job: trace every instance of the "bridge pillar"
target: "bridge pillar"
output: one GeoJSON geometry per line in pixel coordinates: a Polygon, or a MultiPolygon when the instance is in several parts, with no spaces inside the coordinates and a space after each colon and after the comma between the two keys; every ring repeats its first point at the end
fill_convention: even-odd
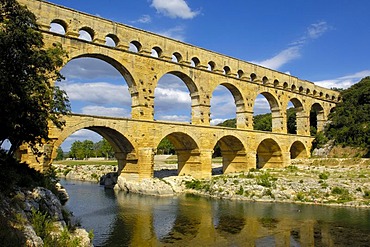
{"type": "Polygon", "coordinates": [[[244,151],[222,151],[223,163],[223,172],[224,174],[238,172],[247,171],[250,167],[249,166],[247,156],[249,155],[244,151]]]}
{"type": "Polygon", "coordinates": [[[210,106],[208,105],[204,105],[201,104],[197,105],[192,105],[192,116],[191,123],[197,125],[209,125],[210,123],[210,106]]]}
{"type": "Polygon", "coordinates": [[[278,109],[273,109],[271,110],[272,118],[272,132],[279,133],[287,133],[287,128],[286,124],[283,124],[287,121],[284,121],[284,117],[280,114],[280,110],[277,108],[278,109]]]}
{"type": "Polygon", "coordinates": [[[297,134],[300,135],[310,135],[310,130],[309,117],[305,112],[301,111],[296,113],[296,120],[297,134]]]}
{"type": "Polygon", "coordinates": [[[248,129],[253,130],[253,111],[237,111],[236,114],[236,128],[241,129],[248,129]]]}
{"type": "Polygon", "coordinates": [[[178,158],[178,176],[185,175],[190,175],[197,179],[203,178],[207,178],[211,177],[212,169],[212,156],[213,150],[176,150],[178,158]]]}
{"type": "Polygon", "coordinates": [[[257,152],[255,151],[249,151],[246,156],[247,162],[247,169],[246,171],[252,168],[256,168],[257,164],[257,152]]]}

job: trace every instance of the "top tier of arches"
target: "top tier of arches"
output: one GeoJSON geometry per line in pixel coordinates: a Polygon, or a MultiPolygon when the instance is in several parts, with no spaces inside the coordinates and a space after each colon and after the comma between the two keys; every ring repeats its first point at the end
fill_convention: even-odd
{"type": "Polygon", "coordinates": [[[26,1],[27,6],[32,5],[36,5],[32,9],[40,12],[35,14],[39,17],[38,21],[41,27],[45,31],[50,32],[50,27],[53,23],[58,25],[59,29],[58,34],[72,38],[78,38],[82,39],[86,42],[91,42],[100,45],[106,46],[112,49],[119,49],[138,53],[144,56],[149,56],[170,62],[177,63],[197,69],[203,70],[250,83],[259,84],[269,87],[291,92],[326,101],[335,103],[341,100],[338,92],[333,91],[316,85],[311,82],[301,80],[296,77],[266,68],[201,48],[179,41],[152,33],[114,22],[95,16],[79,12],[60,6],[45,2],[35,1],[26,1]],[[45,15],[45,9],[47,9],[47,15],[45,15]]]}

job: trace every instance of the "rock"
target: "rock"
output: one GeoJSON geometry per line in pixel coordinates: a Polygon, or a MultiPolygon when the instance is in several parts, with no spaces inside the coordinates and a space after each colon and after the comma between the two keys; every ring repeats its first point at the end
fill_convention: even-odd
{"type": "Polygon", "coordinates": [[[148,195],[167,196],[173,196],[175,193],[170,184],[169,184],[162,180],[156,179],[144,179],[140,182],[131,181],[127,181],[124,177],[119,176],[117,182],[117,183],[114,188],[114,189],[118,190],[122,190],[128,192],[148,195]]]}
{"type": "Polygon", "coordinates": [[[60,183],[56,183],[57,195],[62,205],[63,205],[69,200],[69,196],[66,190],[60,183]]]}
{"type": "Polygon", "coordinates": [[[118,173],[116,172],[111,172],[106,174],[102,176],[101,175],[100,181],[100,185],[104,185],[105,188],[109,188],[110,189],[114,188],[114,187],[117,182],[118,177],[118,173]]]}
{"type": "Polygon", "coordinates": [[[91,239],[89,238],[89,234],[85,229],[81,228],[76,228],[74,232],[73,231],[73,236],[79,238],[81,241],[81,246],[86,246],[84,247],[93,246],[91,243],[91,239]]]}

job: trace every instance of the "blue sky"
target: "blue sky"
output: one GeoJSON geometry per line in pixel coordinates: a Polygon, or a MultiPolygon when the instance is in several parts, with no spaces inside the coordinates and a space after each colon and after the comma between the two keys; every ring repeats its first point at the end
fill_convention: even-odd
{"type": "MultiPolygon", "coordinates": [[[[132,0],[92,1],[52,0],[51,2],[81,11],[176,39],[233,57],[262,65],[269,68],[284,72],[325,87],[338,87],[345,88],[357,82],[362,78],[370,75],[370,16],[370,0],[327,0],[323,1],[313,0],[285,0],[279,1],[253,0],[213,1],[179,0],[132,0]]],[[[69,95],[72,105],[72,110],[77,113],[130,117],[130,108],[131,100],[128,93],[126,83],[117,71],[109,65],[94,59],[79,59],[70,62],[63,68],[62,73],[67,79],[59,84],[69,95]]],[[[190,99],[188,91],[183,82],[175,77],[167,75],[161,78],[155,93],[155,119],[160,120],[190,121],[190,99]],[[174,87],[160,85],[169,79],[174,87]]],[[[231,94],[222,86],[216,89],[211,102],[211,117],[214,124],[223,120],[235,117],[235,106],[231,94]]],[[[92,137],[89,131],[78,131],[63,144],[63,149],[68,149],[71,142],[77,139],[91,138],[98,141],[99,137],[92,137]]],[[[268,105],[262,96],[256,99],[255,113],[268,113],[268,105]]]]}

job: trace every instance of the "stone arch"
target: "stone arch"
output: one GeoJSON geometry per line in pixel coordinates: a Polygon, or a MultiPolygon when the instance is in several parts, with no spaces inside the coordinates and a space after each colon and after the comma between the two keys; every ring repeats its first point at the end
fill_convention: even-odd
{"type": "MultiPolygon", "coordinates": [[[[180,71],[172,70],[168,71],[166,71],[162,73],[161,74],[156,82],[154,90],[154,96],[155,96],[156,92],[160,86],[159,82],[162,78],[163,77],[167,75],[171,75],[176,77],[182,81],[186,87],[188,91],[184,97],[187,97],[187,95],[191,95],[189,97],[190,102],[188,106],[187,101],[184,109],[188,110],[189,114],[186,118],[186,120],[182,120],[182,122],[185,121],[189,121],[189,119],[192,123],[196,123],[200,122],[195,118],[199,117],[200,114],[196,114],[199,109],[198,109],[201,104],[200,103],[200,97],[198,91],[198,87],[195,83],[192,78],[191,78],[186,74],[180,71]],[[187,118],[191,115],[191,119],[187,118]]],[[[154,113],[161,114],[155,109],[159,110],[158,105],[156,98],[158,99],[158,97],[154,98],[154,113]]],[[[184,102],[184,98],[182,102],[183,104],[184,102]]],[[[178,114],[177,112],[176,115],[178,114]]]]}
{"type": "Polygon", "coordinates": [[[224,65],[223,70],[224,75],[231,75],[231,70],[229,66],[225,66],[224,65]]]}
{"type": "Polygon", "coordinates": [[[66,22],[63,20],[59,19],[55,19],[51,21],[50,26],[51,27],[50,30],[51,31],[55,33],[58,33],[64,35],[67,33],[68,26],[66,22]],[[53,28],[53,24],[55,24],[59,26],[55,28],[58,30],[52,30],[53,28]]]}
{"type": "Polygon", "coordinates": [[[117,47],[120,41],[118,37],[116,35],[112,34],[107,34],[109,35],[106,35],[105,39],[106,43],[104,43],[108,46],[115,47],[117,47]]]}
{"type": "Polygon", "coordinates": [[[172,55],[172,61],[177,63],[181,63],[183,59],[182,55],[178,52],[174,52],[172,55]]]}
{"type": "Polygon", "coordinates": [[[94,39],[95,33],[93,29],[89,27],[85,26],[83,28],[82,26],[79,30],[80,35],[79,38],[83,40],[89,41],[93,41],[94,39]],[[88,37],[84,37],[84,32],[90,36],[88,37]]]}
{"type": "Polygon", "coordinates": [[[138,41],[134,40],[130,42],[129,45],[129,51],[135,52],[137,53],[141,52],[142,48],[142,44],[138,41]]]}
{"type": "Polygon", "coordinates": [[[132,75],[129,71],[124,65],[114,58],[102,54],[96,53],[80,53],[82,54],[75,53],[71,53],[69,54],[70,60],[81,58],[94,58],[99,59],[109,64],[119,71],[119,72],[123,77],[126,81],[131,91],[137,85],[132,75]]]}
{"type": "Polygon", "coordinates": [[[310,114],[310,123],[311,135],[315,135],[317,131],[318,132],[321,131],[324,129],[325,120],[325,115],[323,106],[319,103],[316,102],[311,105],[310,114]]]}
{"type": "Polygon", "coordinates": [[[282,151],[279,145],[275,140],[271,138],[267,138],[262,141],[258,146],[256,151],[257,155],[257,159],[256,166],[257,169],[264,168],[273,168],[282,167],[283,163],[282,151]]]}
{"type": "Polygon", "coordinates": [[[304,135],[308,134],[307,125],[308,127],[308,115],[307,115],[301,100],[297,98],[293,98],[287,103],[291,102],[293,104],[294,108],[294,116],[289,116],[288,113],[288,104],[286,108],[287,110],[287,120],[286,118],[287,124],[287,133],[291,134],[295,134],[304,135]],[[288,121],[292,121],[294,120],[295,127],[295,131],[291,130],[288,125],[293,123],[288,121]]]}
{"type": "Polygon", "coordinates": [[[131,156],[130,161],[131,164],[137,164],[136,152],[131,140],[118,131],[108,126],[104,126],[103,124],[98,124],[93,122],[82,122],[69,128],[65,127],[54,144],[53,148],[52,159],[56,158],[58,147],[71,135],[75,132],[82,129],[87,129],[93,131],[97,133],[106,139],[111,145],[115,153],[115,155],[118,161],[118,173],[124,172],[127,161],[127,155],[131,156]]]}
{"type": "Polygon", "coordinates": [[[199,148],[196,142],[189,134],[181,132],[173,132],[168,134],[158,141],[157,141],[156,145],[157,147],[162,139],[166,138],[173,144],[178,161],[178,175],[193,175],[193,171],[194,173],[201,172],[197,168],[192,165],[199,163],[199,148]]]}
{"type": "Polygon", "coordinates": [[[299,159],[308,158],[308,153],[306,148],[304,144],[300,141],[296,141],[291,145],[290,150],[290,158],[293,159],[299,159]]]}
{"type": "Polygon", "coordinates": [[[193,57],[191,60],[191,66],[196,67],[198,67],[200,65],[200,61],[198,57],[193,57]]]}
{"type": "Polygon", "coordinates": [[[219,139],[215,146],[215,147],[218,146],[220,150],[222,158],[222,170],[224,174],[229,173],[242,171],[245,165],[246,161],[246,153],[245,148],[241,140],[238,138],[234,136],[230,135],[226,135],[219,139]]]}
{"type": "Polygon", "coordinates": [[[152,48],[152,53],[150,54],[154,57],[156,57],[161,58],[163,53],[163,51],[160,47],[156,46],[152,48]]]}
{"type": "Polygon", "coordinates": [[[237,78],[241,79],[242,78],[244,77],[244,71],[240,69],[237,71],[237,78]]]}
{"type": "Polygon", "coordinates": [[[271,93],[266,91],[262,91],[262,92],[256,94],[257,96],[256,96],[253,104],[255,104],[256,100],[258,95],[260,94],[265,97],[269,104],[271,113],[272,121],[272,132],[283,132],[285,128],[285,124],[283,124],[283,117],[281,111],[281,106],[276,96],[271,93]]]}
{"type": "MultiPolygon", "coordinates": [[[[246,110],[244,98],[239,88],[234,85],[230,83],[221,83],[217,86],[213,89],[213,93],[216,88],[218,86],[224,86],[231,94],[233,96],[236,108],[236,127],[239,128],[244,128],[246,124],[246,110]]],[[[213,94],[214,93],[210,94],[213,95],[213,94]]]]}

